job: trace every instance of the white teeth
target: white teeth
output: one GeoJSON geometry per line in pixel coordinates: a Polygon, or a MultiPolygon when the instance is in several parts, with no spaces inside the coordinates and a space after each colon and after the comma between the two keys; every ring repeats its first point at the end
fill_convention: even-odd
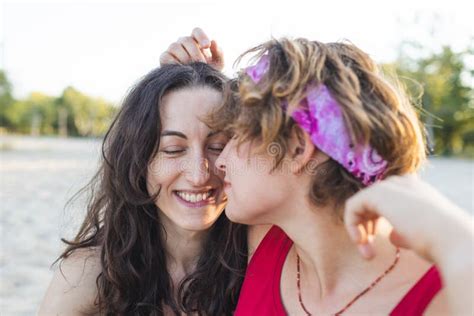
{"type": "Polygon", "coordinates": [[[180,197],[189,202],[193,203],[202,201],[208,199],[211,195],[211,191],[209,191],[205,193],[193,194],[182,192],[177,191],[177,193],[180,197]]]}

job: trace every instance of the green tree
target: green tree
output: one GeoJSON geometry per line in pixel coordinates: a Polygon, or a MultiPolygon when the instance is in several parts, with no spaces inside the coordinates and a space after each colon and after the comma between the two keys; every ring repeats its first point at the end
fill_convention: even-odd
{"type": "Polygon", "coordinates": [[[39,92],[33,92],[25,99],[16,101],[11,105],[6,113],[6,116],[11,125],[9,130],[20,133],[31,133],[36,135],[43,134],[55,134],[54,125],[57,119],[57,116],[54,103],[54,97],[48,96],[39,92]]]}
{"type": "MultiPolygon", "coordinates": [[[[473,82],[474,70],[465,61],[473,57],[473,47],[461,52],[455,52],[448,46],[442,47],[441,51],[423,56],[422,47],[414,45],[408,45],[417,57],[410,56],[402,49],[396,64],[399,73],[404,77],[412,78],[421,84],[423,92],[421,101],[424,111],[423,119],[432,135],[435,144],[434,149],[435,154],[445,155],[462,154],[470,156],[474,153],[474,100],[473,82]]],[[[419,86],[408,83],[408,88],[412,95],[419,95],[419,86]]]]}
{"type": "Polygon", "coordinates": [[[68,135],[77,136],[90,136],[97,137],[105,134],[117,109],[110,103],[100,98],[92,98],[71,87],[66,88],[63,92],[60,97],[52,97],[40,92],[33,92],[24,99],[16,100],[12,96],[12,88],[4,72],[0,71],[0,127],[10,132],[37,135],[48,135],[59,134],[64,136],[68,135]]]}
{"type": "Polygon", "coordinates": [[[0,69],[0,128],[11,128],[12,125],[7,116],[7,113],[14,102],[14,98],[12,96],[12,87],[4,71],[0,69]]]}
{"type": "Polygon", "coordinates": [[[65,109],[68,114],[68,121],[67,123],[69,132],[73,135],[84,136],[102,136],[106,132],[115,112],[115,107],[111,104],[100,98],[93,98],[84,94],[72,87],[68,87],[63,92],[56,102],[59,107],[65,109]]]}

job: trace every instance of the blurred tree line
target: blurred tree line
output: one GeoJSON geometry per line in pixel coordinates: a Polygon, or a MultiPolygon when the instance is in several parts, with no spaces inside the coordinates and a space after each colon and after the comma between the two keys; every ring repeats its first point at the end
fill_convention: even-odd
{"type": "MultiPolygon", "coordinates": [[[[436,52],[426,52],[420,44],[410,42],[401,44],[398,58],[394,63],[385,65],[387,69],[394,70],[402,80],[414,102],[420,107],[421,117],[427,128],[434,155],[457,155],[474,157],[474,55],[474,47],[468,47],[465,51],[457,52],[446,46],[436,52]]],[[[25,99],[15,100],[12,96],[12,88],[4,72],[0,70],[0,128],[13,133],[27,133],[35,135],[46,135],[99,136],[104,134],[117,110],[113,105],[101,99],[90,97],[71,87],[66,88],[60,97],[53,97],[34,92],[25,99]]]]}
{"type": "Polygon", "coordinates": [[[387,66],[396,72],[401,81],[405,85],[414,104],[420,107],[420,116],[424,123],[428,134],[430,146],[434,155],[454,155],[474,158],[474,45],[460,52],[454,52],[450,46],[444,46],[437,52],[427,52],[423,46],[415,42],[405,42],[400,47],[399,55],[395,63],[387,66]]]}
{"type": "Polygon", "coordinates": [[[59,97],[49,96],[39,92],[34,92],[23,99],[15,99],[12,95],[12,87],[4,71],[0,70],[0,132],[24,134],[28,134],[36,136],[43,135],[77,136],[98,137],[103,136],[107,130],[117,110],[117,108],[110,103],[100,98],[95,98],[88,96],[72,87],[67,87],[59,97]]]}

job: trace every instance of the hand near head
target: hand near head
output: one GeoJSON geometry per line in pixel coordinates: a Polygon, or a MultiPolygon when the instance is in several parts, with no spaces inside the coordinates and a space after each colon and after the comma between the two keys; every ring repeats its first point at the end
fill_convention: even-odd
{"type": "Polygon", "coordinates": [[[473,233],[472,228],[472,218],[453,204],[432,187],[419,179],[414,174],[404,176],[393,176],[360,191],[347,201],[344,218],[346,228],[352,240],[357,243],[361,254],[368,259],[372,258],[375,254],[371,242],[375,233],[376,222],[379,217],[385,217],[393,227],[390,239],[393,244],[399,247],[410,248],[423,257],[431,261],[438,261],[441,253],[445,255],[455,246],[472,242],[473,233]]]}
{"type": "Polygon", "coordinates": [[[160,56],[160,65],[176,63],[186,64],[194,62],[201,62],[209,64],[218,70],[222,70],[224,66],[224,57],[223,52],[214,40],[210,40],[203,30],[197,27],[192,31],[191,36],[182,37],[170,45],[166,51],[160,56]]]}

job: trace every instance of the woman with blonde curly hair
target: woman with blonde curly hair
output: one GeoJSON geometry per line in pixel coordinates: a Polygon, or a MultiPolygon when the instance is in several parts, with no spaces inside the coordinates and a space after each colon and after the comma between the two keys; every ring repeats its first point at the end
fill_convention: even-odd
{"type": "MultiPolygon", "coordinates": [[[[226,173],[224,189],[228,198],[225,213],[231,220],[249,225],[249,263],[235,315],[333,315],[348,314],[419,315],[430,312],[441,314],[465,314],[471,310],[472,284],[461,281],[466,277],[472,278],[472,248],[473,232],[469,217],[414,174],[426,159],[424,133],[415,111],[403,91],[386,79],[368,55],[352,44],[283,39],[269,41],[247,52],[253,54],[258,62],[242,71],[228,86],[224,104],[208,121],[215,130],[226,130],[234,136],[216,161],[216,166],[226,173]],[[386,217],[394,228],[390,235],[377,232],[377,221],[380,216],[386,217]]],[[[182,45],[189,57],[177,59],[184,62],[193,58],[185,40],[182,45]]],[[[166,54],[176,56],[171,49],[166,54]]]]}

